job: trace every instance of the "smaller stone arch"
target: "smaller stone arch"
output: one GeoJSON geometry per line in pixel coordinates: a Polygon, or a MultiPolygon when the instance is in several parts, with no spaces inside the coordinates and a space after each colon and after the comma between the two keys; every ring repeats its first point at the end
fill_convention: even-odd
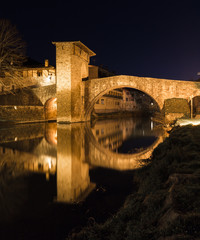
{"type": "Polygon", "coordinates": [[[188,100],[190,111],[190,117],[193,118],[198,118],[199,120],[200,116],[200,95],[192,95],[192,96],[188,98],[188,100]]]}
{"type": "Polygon", "coordinates": [[[44,106],[45,116],[45,120],[55,120],[56,122],[57,116],[57,98],[53,97],[53,98],[48,99],[45,104],[44,106]]]}
{"type": "Polygon", "coordinates": [[[190,107],[187,99],[183,98],[167,98],[169,99],[165,99],[163,109],[163,114],[164,112],[166,122],[171,122],[177,119],[178,118],[189,118],[190,116],[190,107]]]}

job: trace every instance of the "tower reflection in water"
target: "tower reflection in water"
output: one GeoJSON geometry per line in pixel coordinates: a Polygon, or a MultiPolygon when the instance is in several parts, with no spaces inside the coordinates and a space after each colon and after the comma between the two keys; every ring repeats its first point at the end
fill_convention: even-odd
{"type": "Polygon", "coordinates": [[[47,123],[18,125],[11,127],[0,129],[0,145],[1,167],[6,163],[7,166],[15,163],[16,172],[19,168],[21,173],[44,174],[47,182],[52,176],[56,177],[56,188],[57,193],[54,197],[57,202],[71,203],[85,199],[88,195],[95,187],[95,183],[91,183],[89,173],[90,167],[103,167],[121,170],[126,170],[141,167],[141,158],[146,158],[150,155],[152,151],[162,139],[160,131],[154,130],[151,122],[146,121],[146,126],[140,127],[141,122],[134,121],[133,119],[102,121],[93,124],[92,129],[88,123],[66,124],[47,123]],[[146,135],[145,134],[156,137],[156,141],[143,151],[132,154],[116,153],[126,140],[135,134],[136,138],[146,135]]]}
{"type": "Polygon", "coordinates": [[[89,164],[85,160],[85,133],[83,124],[70,124],[68,125],[58,125],[57,132],[58,136],[57,153],[57,200],[63,202],[71,202],[80,200],[80,198],[85,198],[89,193],[96,185],[90,183],[89,170],[89,164]]]}

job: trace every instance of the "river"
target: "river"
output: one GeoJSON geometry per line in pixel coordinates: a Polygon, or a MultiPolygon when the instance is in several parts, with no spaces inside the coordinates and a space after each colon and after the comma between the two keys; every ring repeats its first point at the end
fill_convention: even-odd
{"type": "Polygon", "coordinates": [[[81,227],[89,224],[100,223],[110,217],[122,206],[125,199],[129,193],[133,192],[136,187],[133,182],[134,171],[144,163],[140,160],[149,157],[154,149],[162,140],[162,131],[151,119],[152,118],[132,118],[110,119],[95,121],[91,123],[57,124],[55,122],[11,125],[0,127],[0,239],[64,239],[68,234],[81,229],[81,227]]]}

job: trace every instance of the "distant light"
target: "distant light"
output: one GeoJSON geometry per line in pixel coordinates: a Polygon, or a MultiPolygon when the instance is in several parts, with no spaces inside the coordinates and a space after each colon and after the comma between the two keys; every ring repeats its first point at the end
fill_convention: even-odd
{"type": "Polygon", "coordinates": [[[51,83],[52,75],[50,73],[48,76],[43,78],[43,84],[49,85],[51,83]]]}
{"type": "Polygon", "coordinates": [[[50,170],[52,167],[52,161],[51,157],[47,156],[46,158],[45,156],[45,160],[47,163],[50,170]]]}
{"type": "Polygon", "coordinates": [[[175,124],[175,126],[179,126],[192,125],[200,125],[200,119],[178,119],[175,124]]]}
{"type": "Polygon", "coordinates": [[[49,83],[51,82],[51,77],[53,76],[49,75],[48,76],[46,79],[46,82],[49,83]]]}
{"type": "Polygon", "coordinates": [[[17,110],[17,106],[14,106],[14,109],[17,110]]]}
{"type": "Polygon", "coordinates": [[[151,121],[151,130],[153,130],[154,126],[153,125],[153,121],[151,121]]]}
{"type": "Polygon", "coordinates": [[[50,160],[49,163],[49,169],[51,169],[52,165],[50,160]]]}
{"type": "Polygon", "coordinates": [[[153,101],[152,103],[151,101],[151,105],[154,105],[153,101]]]}
{"type": "Polygon", "coordinates": [[[14,140],[17,141],[18,139],[16,136],[14,140]]]}

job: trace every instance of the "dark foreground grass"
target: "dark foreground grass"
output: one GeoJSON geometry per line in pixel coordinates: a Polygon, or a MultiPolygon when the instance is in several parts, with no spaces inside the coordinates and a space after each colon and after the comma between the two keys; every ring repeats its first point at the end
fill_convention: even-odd
{"type": "Polygon", "coordinates": [[[188,240],[199,239],[200,233],[200,126],[186,126],[173,129],[168,138],[154,150],[152,158],[147,160],[148,165],[136,171],[134,182],[135,180],[139,186],[137,193],[130,195],[123,206],[116,215],[109,219],[103,224],[95,224],[84,229],[78,233],[74,233],[66,239],[93,240],[125,240],[188,240]]]}

